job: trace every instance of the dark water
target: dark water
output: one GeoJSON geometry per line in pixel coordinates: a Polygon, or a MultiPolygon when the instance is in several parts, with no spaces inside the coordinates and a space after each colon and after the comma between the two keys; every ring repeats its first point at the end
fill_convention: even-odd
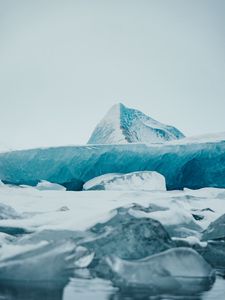
{"type": "Polygon", "coordinates": [[[86,300],[90,299],[99,300],[120,300],[124,299],[127,300],[131,299],[138,300],[142,300],[146,299],[153,300],[225,300],[225,281],[222,277],[218,276],[214,284],[210,290],[198,294],[184,295],[160,295],[147,289],[138,290],[130,289],[122,290],[112,285],[110,281],[106,281],[98,278],[92,279],[71,279],[69,283],[64,287],[58,282],[43,282],[32,284],[29,282],[0,282],[0,300],[72,300],[77,299],[86,300]]]}

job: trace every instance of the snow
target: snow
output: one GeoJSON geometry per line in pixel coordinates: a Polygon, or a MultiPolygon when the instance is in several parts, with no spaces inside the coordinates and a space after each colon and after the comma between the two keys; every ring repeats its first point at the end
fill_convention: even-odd
{"type": "MultiPolygon", "coordinates": [[[[0,255],[0,261],[2,261],[14,256],[31,251],[36,250],[43,247],[44,246],[45,246],[49,243],[46,241],[42,241],[36,244],[17,245],[13,244],[6,244],[2,245],[0,255]]],[[[0,264],[1,266],[1,262],[0,264]]]]}
{"type": "Polygon", "coordinates": [[[8,234],[1,232],[0,233],[0,246],[4,245],[2,244],[7,244],[8,242],[12,242],[14,239],[14,237],[8,234]]]}
{"type": "Polygon", "coordinates": [[[138,110],[129,108],[124,105],[120,103],[113,106],[99,124],[97,125],[88,142],[88,144],[107,144],[134,143],[138,142],[143,143],[161,143],[170,140],[183,138],[184,136],[180,131],[173,127],[161,123],[149,117],[138,110]]]}
{"type": "Polygon", "coordinates": [[[20,218],[20,216],[13,208],[6,204],[0,203],[0,220],[5,219],[9,219],[20,218]]]}
{"type": "Polygon", "coordinates": [[[105,144],[122,143],[127,143],[125,136],[123,134],[122,129],[120,125],[120,105],[114,105],[108,112],[101,122],[97,125],[93,133],[88,142],[88,144],[105,144]]]}
{"type": "Polygon", "coordinates": [[[172,191],[84,191],[80,192],[60,191],[51,190],[47,191],[39,191],[35,187],[25,188],[10,187],[5,185],[0,187],[0,203],[12,207],[22,218],[9,218],[4,220],[0,220],[0,226],[13,226],[21,228],[25,228],[32,231],[50,229],[85,230],[98,222],[105,222],[110,219],[115,215],[114,209],[123,206],[131,207],[130,213],[135,214],[139,217],[153,217],[166,225],[190,224],[192,210],[209,208],[215,212],[209,212],[206,211],[202,212],[205,216],[203,220],[196,221],[192,217],[192,221],[200,226],[202,230],[206,229],[210,223],[225,213],[225,189],[216,189],[210,188],[198,190],[172,191]],[[165,210],[156,212],[148,213],[132,209],[132,203],[136,203],[146,207],[152,204],[165,208],[165,210]],[[65,206],[69,210],[59,210],[65,206]],[[177,212],[175,216],[173,215],[175,211],[177,212]]]}
{"type": "Polygon", "coordinates": [[[188,137],[186,137],[181,140],[177,140],[166,142],[169,144],[185,144],[202,143],[213,143],[218,142],[225,141],[225,132],[219,132],[221,133],[216,133],[200,135],[188,137]]]}
{"type": "Polygon", "coordinates": [[[177,241],[183,241],[187,242],[190,246],[193,246],[198,245],[202,247],[206,247],[207,246],[207,242],[204,242],[200,241],[200,239],[195,236],[189,236],[185,238],[181,238],[173,237],[172,240],[177,241]]]}
{"type": "Polygon", "coordinates": [[[161,211],[157,211],[146,213],[147,212],[137,211],[133,211],[131,212],[135,217],[140,218],[147,217],[152,218],[158,220],[162,224],[166,226],[177,225],[181,225],[188,224],[192,222],[196,224],[197,224],[197,222],[193,220],[192,214],[183,207],[178,203],[170,202],[170,204],[169,209],[161,211]]]}
{"type": "Polygon", "coordinates": [[[152,190],[166,190],[166,185],[164,176],[156,172],[146,171],[140,172],[134,172],[126,174],[106,174],[92,179],[84,184],[83,189],[86,190],[147,190],[145,191],[152,190]]]}

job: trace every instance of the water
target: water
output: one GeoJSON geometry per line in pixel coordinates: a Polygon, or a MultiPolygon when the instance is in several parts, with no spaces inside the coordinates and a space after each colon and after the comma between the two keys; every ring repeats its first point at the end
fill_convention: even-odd
{"type": "Polygon", "coordinates": [[[151,295],[151,291],[145,290],[138,290],[130,289],[123,291],[118,288],[112,286],[112,284],[108,281],[97,279],[86,280],[82,279],[73,279],[70,283],[65,289],[64,293],[63,300],[71,300],[78,299],[87,300],[91,299],[102,300],[142,300],[146,299],[153,300],[216,300],[225,300],[225,280],[221,277],[217,277],[216,281],[211,290],[202,293],[189,296],[181,295],[183,296],[167,295],[151,295]]]}
{"type": "Polygon", "coordinates": [[[68,285],[64,288],[60,282],[46,282],[36,283],[31,285],[30,282],[12,282],[8,281],[0,283],[0,300],[76,300],[118,300],[146,300],[144,299],[153,300],[225,300],[225,280],[218,275],[216,281],[210,290],[203,292],[200,294],[195,294],[186,296],[184,295],[180,296],[176,295],[157,295],[157,293],[153,295],[151,291],[145,289],[139,290],[130,289],[122,290],[113,286],[111,282],[97,278],[93,279],[85,279],[75,278],[71,279],[68,285]]]}

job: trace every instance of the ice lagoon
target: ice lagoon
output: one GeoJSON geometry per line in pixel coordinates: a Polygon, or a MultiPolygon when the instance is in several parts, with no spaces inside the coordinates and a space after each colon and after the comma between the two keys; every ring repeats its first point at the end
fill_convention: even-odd
{"type": "MultiPolygon", "coordinates": [[[[208,228],[212,231],[214,222],[225,213],[225,189],[208,188],[193,190],[188,189],[173,191],[85,191],[80,192],[66,191],[62,189],[52,190],[46,185],[48,190],[40,190],[34,187],[24,187],[5,185],[0,186],[0,201],[3,212],[0,222],[1,234],[0,242],[1,246],[0,260],[1,280],[0,296],[4,299],[127,299],[223,299],[225,292],[224,270],[225,250],[223,237],[218,238],[215,228],[209,240],[203,238],[207,233],[208,228]],[[129,281],[120,281],[118,274],[109,269],[102,257],[109,256],[113,254],[132,264],[145,257],[149,256],[157,273],[156,281],[152,284],[143,285],[137,280],[138,284],[130,285],[129,281]],[[168,251],[185,248],[195,252],[194,259],[188,260],[188,264],[192,273],[186,273],[185,267],[178,275],[174,270],[177,258],[166,260],[166,269],[164,264],[160,265],[154,255],[168,251]],[[216,276],[216,280],[211,271],[211,267],[216,276]],[[60,264],[60,260],[67,263],[60,264]],[[195,264],[199,264],[198,270],[195,264]]],[[[146,278],[153,273],[147,269],[146,278]]]]}

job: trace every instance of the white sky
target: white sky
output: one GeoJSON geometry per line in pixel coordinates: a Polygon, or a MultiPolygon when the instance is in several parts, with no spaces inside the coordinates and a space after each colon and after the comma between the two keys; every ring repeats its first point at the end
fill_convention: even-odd
{"type": "Polygon", "coordinates": [[[70,0],[0,0],[0,143],[15,148],[86,143],[92,131],[97,123],[114,103],[121,102],[128,106],[137,108],[159,121],[176,126],[188,136],[206,133],[225,131],[225,0],[70,0]]]}

